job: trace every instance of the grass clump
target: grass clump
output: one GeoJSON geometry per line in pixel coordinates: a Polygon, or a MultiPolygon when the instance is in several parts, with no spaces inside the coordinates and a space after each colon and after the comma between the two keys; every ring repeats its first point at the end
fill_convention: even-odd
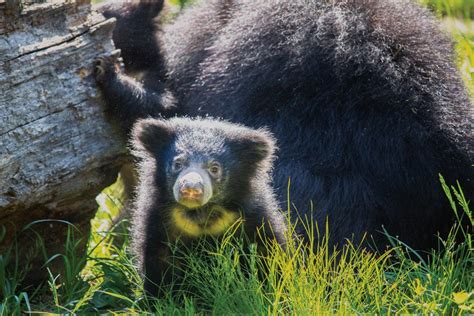
{"type": "MultiPolygon", "coordinates": [[[[460,219],[446,240],[440,239],[440,249],[432,252],[430,256],[420,255],[393,238],[394,247],[382,253],[374,253],[351,243],[337,249],[330,248],[327,235],[311,240],[307,243],[292,238],[285,248],[269,240],[262,251],[254,244],[248,243],[235,226],[229,230],[220,243],[204,240],[195,248],[186,250],[180,245],[172,249],[182,264],[174,268],[183,272],[183,282],[175,284],[173,291],[165,289],[165,295],[159,299],[146,297],[143,291],[142,280],[130,255],[128,234],[123,233],[124,220],[104,229],[100,223],[119,208],[102,209],[95,220],[95,229],[91,236],[86,268],[79,274],[71,277],[50,274],[49,284],[36,291],[31,297],[14,289],[9,291],[0,305],[0,314],[7,315],[29,312],[88,313],[118,312],[123,313],[154,313],[162,315],[221,314],[292,314],[296,315],[374,313],[470,314],[474,312],[474,262],[472,232],[473,218],[468,204],[459,188],[449,187],[443,183],[449,200],[460,219]],[[467,226],[461,226],[461,217],[470,221],[467,226]]],[[[3,294],[14,279],[15,275],[0,274],[0,278],[3,294]]],[[[69,261],[67,253],[55,258],[62,258],[65,265],[69,261]]]]}

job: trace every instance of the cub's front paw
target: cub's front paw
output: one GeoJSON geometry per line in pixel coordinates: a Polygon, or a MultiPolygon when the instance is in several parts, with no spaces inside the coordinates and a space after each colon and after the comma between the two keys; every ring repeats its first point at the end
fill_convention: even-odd
{"type": "Polygon", "coordinates": [[[112,56],[105,56],[97,58],[94,62],[94,76],[96,80],[99,84],[103,84],[108,81],[114,78],[119,70],[119,66],[116,62],[116,58],[112,56]]]}

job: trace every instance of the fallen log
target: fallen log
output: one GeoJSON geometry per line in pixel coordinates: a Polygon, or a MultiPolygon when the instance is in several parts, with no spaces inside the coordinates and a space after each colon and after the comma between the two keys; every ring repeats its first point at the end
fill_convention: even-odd
{"type": "MultiPolygon", "coordinates": [[[[80,248],[84,251],[90,227],[90,222],[97,208],[95,198],[100,191],[115,180],[118,170],[126,159],[124,143],[116,136],[117,132],[105,115],[92,75],[92,62],[98,55],[115,54],[111,37],[115,21],[106,19],[91,9],[90,1],[54,1],[41,3],[25,1],[0,1],[0,230],[0,254],[11,248],[15,236],[19,236],[18,243],[21,247],[21,260],[27,260],[35,267],[40,267],[45,259],[32,249],[35,239],[32,234],[17,234],[25,225],[38,220],[48,220],[31,226],[44,239],[48,256],[62,252],[68,226],[61,221],[67,221],[76,227],[83,239],[80,248]]],[[[44,280],[45,274],[36,271],[27,277],[32,282],[44,280]]]]}

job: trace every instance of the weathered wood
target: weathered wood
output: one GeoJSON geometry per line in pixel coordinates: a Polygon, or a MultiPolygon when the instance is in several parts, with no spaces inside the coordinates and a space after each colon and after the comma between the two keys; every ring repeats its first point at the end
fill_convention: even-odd
{"type": "MultiPolygon", "coordinates": [[[[45,219],[59,219],[71,222],[87,236],[90,221],[96,209],[95,196],[114,179],[120,166],[125,160],[125,147],[104,114],[92,76],[92,62],[98,55],[110,54],[115,50],[110,36],[114,26],[114,20],[107,20],[100,14],[91,11],[91,5],[83,1],[49,1],[45,3],[27,4],[7,6],[8,2],[0,2],[0,224],[8,229],[7,235],[0,244],[0,252],[11,243],[13,231],[34,220],[45,219]]],[[[48,223],[35,225],[36,230],[42,232],[50,253],[59,251],[64,242],[66,224],[48,223]]]]}

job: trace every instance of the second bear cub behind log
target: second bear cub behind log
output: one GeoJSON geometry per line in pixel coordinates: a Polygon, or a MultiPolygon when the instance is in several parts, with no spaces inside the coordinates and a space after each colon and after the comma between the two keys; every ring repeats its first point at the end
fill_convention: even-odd
{"type": "Polygon", "coordinates": [[[272,233],[279,243],[283,243],[286,229],[284,217],[278,211],[278,204],[269,183],[275,145],[274,139],[267,131],[255,130],[221,121],[206,119],[197,119],[175,118],[170,120],[144,119],[135,124],[132,139],[134,151],[139,158],[139,186],[134,208],[132,231],[133,248],[139,259],[141,269],[145,276],[145,289],[151,294],[158,295],[160,285],[170,284],[172,274],[168,271],[170,263],[170,249],[168,244],[178,240],[190,245],[201,236],[220,236],[239,219],[243,219],[243,228],[250,239],[256,238],[257,229],[263,225],[267,234],[272,233]]]}

